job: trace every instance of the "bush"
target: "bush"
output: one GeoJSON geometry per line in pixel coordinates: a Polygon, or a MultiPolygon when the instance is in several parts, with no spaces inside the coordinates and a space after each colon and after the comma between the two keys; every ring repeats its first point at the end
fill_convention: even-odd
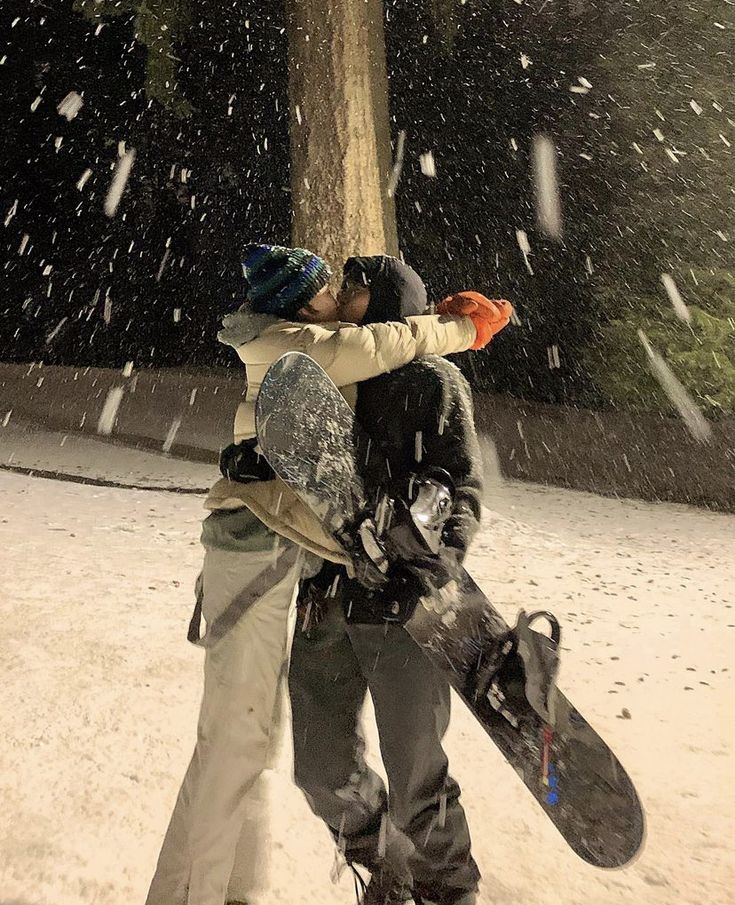
{"type": "Polygon", "coordinates": [[[735,278],[730,271],[690,271],[692,288],[688,308],[692,319],[688,323],[678,318],[669,302],[660,297],[642,296],[632,299],[629,308],[619,310],[599,331],[597,341],[588,353],[586,362],[593,380],[603,396],[613,405],[626,409],[671,412],[673,407],[648,367],[648,357],[638,337],[638,329],[644,331],[655,350],[659,352],[681,383],[708,417],[720,417],[735,414],[735,278]]]}

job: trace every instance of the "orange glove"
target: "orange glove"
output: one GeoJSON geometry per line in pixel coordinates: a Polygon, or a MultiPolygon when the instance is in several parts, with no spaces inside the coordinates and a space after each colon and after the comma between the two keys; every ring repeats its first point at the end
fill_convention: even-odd
{"type": "Polygon", "coordinates": [[[463,291],[447,297],[436,306],[436,314],[443,314],[470,317],[476,329],[477,336],[474,343],[470,348],[475,350],[484,348],[494,336],[506,327],[513,312],[512,304],[505,300],[491,300],[477,292],[471,291],[463,291]]]}

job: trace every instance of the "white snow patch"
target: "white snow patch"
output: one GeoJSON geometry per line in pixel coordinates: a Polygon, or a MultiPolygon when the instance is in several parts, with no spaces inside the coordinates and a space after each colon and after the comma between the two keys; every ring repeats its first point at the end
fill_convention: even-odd
{"type": "MultiPolygon", "coordinates": [[[[595,872],[572,853],[456,696],[446,743],[451,773],[461,785],[476,858],[487,878],[480,888],[479,903],[579,903],[671,905],[671,901],[729,905],[728,864],[706,842],[730,838],[734,812],[732,797],[721,794],[731,780],[730,731],[732,611],[728,609],[735,573],[731,547],[735,518],[674,505],[608,498],[511,481],[496,488],[484,524],[471,549],[466,567],[510,622],[520,607],[553,611],[562,619],[565,638],[560,686],[610,744],[636,782],[653,829],[639,860],[622,873],[595,872]],[[696,744],[682,744],[682,725],[696,744]],[[617,719],[624,706],[633,719],[617,719]]],[[[0,473],[3,504],[0,538],[6,564],[2,648],[4,705],[0,712],[0,735],[3,739],[4,819],[14,831],[0,834],[0,886],[5,900],[84,905],[123,905],[144,900],[170,813],[191,753],[201,692],[201,653],[184,640],[202,554],[199,541],[202,498],[98,488],[0,473]]],[[[249,812],[255,837],[265,834],[273,860],[265,902],[343,905],[352,893],[349,875],[333,887],[328,879],[334,852],[327,833],[293,785],[288,719],[273,734],[282,743],[249,812]]],[[[174,476],[195,466],[88,439],[99,475],[151,474],[155,466],[174,476]]],[[[370,763],[381,772],[372,708],[368,701],[364,722],[370,763]]],[[[54,435],[46,445],[50,463],[81,448],[54,435]]],[[[31,457],[44,443],[30,434],[26,452],[31,457]]]]}

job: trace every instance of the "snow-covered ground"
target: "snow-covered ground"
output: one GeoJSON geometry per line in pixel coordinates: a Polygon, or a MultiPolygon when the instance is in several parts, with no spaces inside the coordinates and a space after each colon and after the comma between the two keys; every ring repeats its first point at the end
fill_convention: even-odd
{"type": "MultiPolygon", "coordinates": [[[[476,857],[485,875],[481,901],[490,905],[730,904],[735,880],[731,845],[735,834],[735,774],[732,760],[733,688],[730,666],[735,635],[735,518],[677,506],[614,500],[530,485],[492,485],[484,528],[468,567],[509,619],[519,607],[553,609],[566,628],[561,686],[610,742],[636,782],[648,814],[648,845],[636,864],[619,872],[598,872],[574,856],[466,711],[457,702],[447,744],[473,831],[476,857]]],[[[0,713],[0,905],[142,904],[172,803],[193,746],[203,655],[184,640],[200,558],[198,536],[203,498],[170,493],[84,486],[0,472],[2,576],[2,705],[0,713]]],[[[270,785],[274,793],[272,882],[264,902],[333,905],[352,902],[352,886],[346,876],[335,887],[328,878],[333,855],[330,840],[291,785],[287,744],[270,785]]],[[[205,486],[215,477],[213,468],[122,449],[91,439],[48,434],[0,431],[0,463],[77,472],[133,483],[205,486]]]]}
{"type": "Polygon", "coordinates": [[[119,445],[113,439],[105,441],[89,435],[50,431],[31,424],[20,424],[12,419],[4,428],[0,428],[0,466],[58,472],[65,475],[115,481],[123,484],[153,487],[207,488],[217,476],[216,466],[208,466],[173,458],[163,454],[119,445]]]}

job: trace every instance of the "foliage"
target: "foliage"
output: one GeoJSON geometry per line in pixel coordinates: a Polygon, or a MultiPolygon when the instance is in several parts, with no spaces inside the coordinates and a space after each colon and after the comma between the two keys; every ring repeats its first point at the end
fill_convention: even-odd
{"type": "Polygon", "coordinates": [[[710,415],[735,411],[735,356],[733,352],[735,305],[731,244],[735,237],[735,194],[732,183],[735,111],[732,107],[731,64],[735,16],[727,0],[681,4],[668,0],[654,8],[626,0],[613,4],[618,23],[613,49],[602,53],[598,77],[606,83],[613,103],[605,107],[597,152],[614,202],[608,211],[606,235],[598,240],[595,298],[605,315],[595,345],[589,347],[584,358],[597,387],[607,399],[622,407],[670,410],[670,403],[651,374],[637,332],[641,328],[695,401],[710,415]],[[674,275],[691,312],[690,324],[678,319],[659,282],[662,272],[674,275]]]}
{"type": "Polygon", "coordinates": [[[178,91],[176,75],[179,61],[175,54],[176,44],[184,38],[191,21],[191,12],[188,0],[75,0],[74,9],[89,19],[104,23],[105,19],[132,13],[135,17],[135,38],[147,49],[146,66],[146,91],[149,97],[156,100],[179,117],[190,116],[192,104],[178,91]]]}
{"type": "Polygon", "coordinates": [[[436,28],[442,39],[442,48],[445,54],[451,54],[454,48],[455,41],[461,26],[459,15],[462,8],[465,4],[460,0],[428,0],[428,8],[436,28]]]}
{"type": "Polygon", "coordinates": [[[681,271],[685,262],[699,262],[699,266],[721,268],[732,261],[727,244],[735,240],[735,192],[731,186],[735,138],[735,110],[732,105],[732,50],[735,43],[735,9],[728,0],[697,0],[684,4],[669,0],[654,7],[625,0],[615,3],[619,23],[613,46],[603,54],[599,77],[606,81],[614,102],[606,106],[601,128],[600,157],[607,157],[610,188],[616,199],[610,218],[603,271],[610,286],[625,280],[649,291],[661,272],[681,271]]]}
{"type": "Polygon", "coordinates": [[[625,306],[618,305],[619,311],[600,331],[597,343],[587,352],[587,364],[597,385],[609,401],[623,408],[670,411],[670,403],[648,368],[647,355],[638,338],[637,331],[641,328],[695,401],[710,417],[735,414],[735,275],[725,270],[699,271],[691,270],[687,293],[691,298],[688,308],[691,318],[688,323],[677,317],[672,306],[660,297],[641,295],[625,306]]]}

